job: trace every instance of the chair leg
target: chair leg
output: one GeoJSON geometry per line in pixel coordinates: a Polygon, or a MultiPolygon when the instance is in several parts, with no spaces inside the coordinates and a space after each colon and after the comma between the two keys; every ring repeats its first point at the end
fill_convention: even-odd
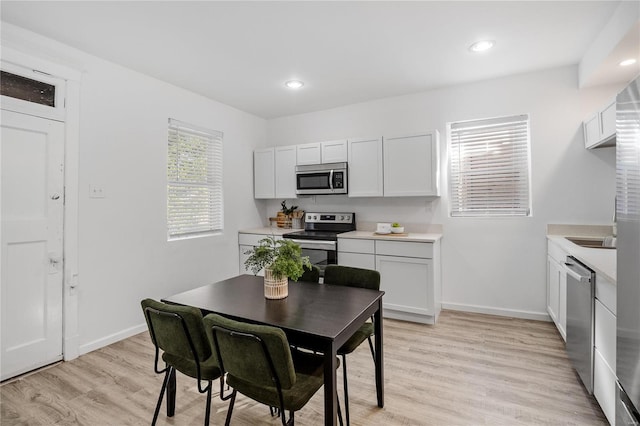
{"type": "Polygon", "coordinates": [[[339,401],[339,398],[337,398],[337,404],[338,418],[340,426],[342,426],[344,425],[343,420],[342,413],[339,401]]]}
{"type": "Polygon", "coordinates": [[[167,417],[173,417],[175,413],[176,391],[176,371],[174,367],[170,367],[171,374],[170,372],[169,380],[167,386],[167,417]]]}
{"type": "Polygon", "coordinates": [[[210,422],[211,403],[212,395],[212,382],[208,380],[208,387],[206,401],[206,407],[204,424],[205,426],[209,426],[210,422]]]}
{"type": "Polygon", "coordinates": [[[173,367],[168,367],[168,368],[165,374],[159,397],[155,408],[154,415],[152,422],[152,426],[156,424],[157,419],[160,409],[164,395],[169,379],[169,377],[171,373],[171,368],[173,367]]]}
{"type": "Polygon", "coordinates": [[[238,392],[234,389],[231,395],[227,416],[225,422],[225,426],[229,426],[235,401],[236,396],[238,392]]]}
{"type": "Polygon", "coordinates": [[[368,338],[368,341],[372,357],[373,357],[374,362],[375,364],[375,352],[373,344],[370,335],[368,338]]]}
{"type": "Polygon", "coordinates": [[[345,414],[346,422],[347,426],[350,426],[349,404],[348,395],[347,369],[346,362],[346,355],[344,354],[342,355],[343,373],[344,392],[345,406],[345,414]]]}
{"type": "Polygon", "coordinates": [[[282,422],[283,426],[294,426],[294,421],[295,423],[294,416],[294,411],[290,411],[290,416],[289,420],[285,422],[285,417],[286,417],[284,408],[283,410],[282,408],[282,422]]]}

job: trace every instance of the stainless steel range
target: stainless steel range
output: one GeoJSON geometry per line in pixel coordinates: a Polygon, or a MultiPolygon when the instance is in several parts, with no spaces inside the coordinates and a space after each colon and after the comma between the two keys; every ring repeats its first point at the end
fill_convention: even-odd
{"type": "Polygon", "coordinates": [[[337,264],[337,237],[339,233],[352,231],[356,229],[355,217],[355,213],[327,213],[309,212],[305,214],[305,227],[303,231],[293,232],[285,234],[282,237],[292,240],[300,245],[305,256],[309,256],[311,263],[320,268],[322,277],[324,274],[324,268],[328,265],[337,264]]]}

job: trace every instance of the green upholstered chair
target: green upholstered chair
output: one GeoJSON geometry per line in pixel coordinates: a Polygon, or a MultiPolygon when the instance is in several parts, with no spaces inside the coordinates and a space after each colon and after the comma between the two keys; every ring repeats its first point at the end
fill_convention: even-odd
{"type": "MultiPolygon", "coordinates": [[[[204,426],[209,425],[212,381],[221,377],[221,372],[213,355],[210,341],[205,330],[202,314],[198,308],[166,304],[150,299],[144,299],[141,303],[152,341],[155,347],[155,360],[154,369],[157,374],[166,373],[155,410],[152,425],[156,423],[164,394],[167,387],[175,389],[175,370],[198,380],[198,392],[207,394],[204,426]],[[162,350],[162,358],[165,363],[165,368],[159,369],[159,351],[162,350]]],[[[172,417],[175,412],[175,406],[168,401],[167,408],[167,416],[172,417]]]]}
{"type": "MultiPolygon", "coordinates": [[[[335,265],[330,265],[325,268],[324,275],[324,284],[340,285],[363,288],[375,290],[379,290],[380,284],[380,272],[373,270],[335,265]]],[[[337,352],[342,358],[344,388],[345,410],[346,424],[350,425],[349,411],[347,374],[346,355],[351,353],[361,344],[366,340],[368,341],[370,350],[375,364],[375,352],[371,338],[374,334],[374,327],[373,322],[366,322],[339,348],[337,352]]]]}
{"type": "Polygon", "coordinates": [[[226,383],[233,389],[225,425],[229,425],[237,392],[266,405],[277,408],[283,425],[294,425],[294,412],[300,410],[323,385],[324,380],[323,369],[323,356],[291,349],[286,336],[281,328],[239,322],[214,314],[209,314],[204,319],[205,326],[212,342],[221,369],[226,375],[226,383]],[[285,420],[285,409],[290,412],[289,421],[285,420]]]}
{"type": "Polygon", "coordinates": [[[303,274],[297,281],[306,282],[313,282],[318,283],[319,281],[320,273],[320,269],[312,264],[311,269],[308,269],[305,265],[304,269],[304,273],[303,274]]]}

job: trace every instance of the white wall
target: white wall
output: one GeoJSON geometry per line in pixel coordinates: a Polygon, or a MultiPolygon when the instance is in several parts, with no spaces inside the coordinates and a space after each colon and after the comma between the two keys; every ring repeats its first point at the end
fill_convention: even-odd
{"type": "Polygon", "coordinates": [[[79,149],[79,234],[78,291],[79,353],[87,352],[146,328],[139,303],[145,297],[160,298],[235,275],[238,271],[237,233],[239,229],[253,226],[265,216],[264,207],[253,201],[252,150],[265,145],[266,124],[264,120],[222,104],[13,27],[3,31],[3,44],[31,54],[64,63],[81,70],[79,149]],[[224,235],[167,242],[166,229],[166,183],[167,121],[169,117],[224,132],[224,235]],[[106,198],[89,198],[89,185],[100,185],[105,189],[106,198]]]}
{"type": "MultiPolygon", "coordinates": [[[[443,302],[450,307],[546,319],[546,247],[545,232],[547,223],[610,224],[614,205],[615,173],[615,148],[590,151],[584,150],[581,121],[617,92],[621,87],[605,87],[578,91],[577,67],[571,66],[352,105],[320,112],[268,120],[268,142],[272,145],[285,145],[350,137],[408,134],[429,129],[439,129],[441,136],[441,198],[434,200],[422,198],[386,198],[352,199],[345,196],[317,196],[315,200],[301,199],[290,201],[306,210],[333,211],[355,211],[360,222],[397,221],[414,227],[423,227],[429,224],[443,224],[442,258],[443,302]],[[487,219],[449,218],[448,213],[446,122],[516,114],[530,113],[531,135],[533,216],[528,218],[487,219]]],[[[280,200],[264,202],[271,216],[278,210],[280,200]]]]}

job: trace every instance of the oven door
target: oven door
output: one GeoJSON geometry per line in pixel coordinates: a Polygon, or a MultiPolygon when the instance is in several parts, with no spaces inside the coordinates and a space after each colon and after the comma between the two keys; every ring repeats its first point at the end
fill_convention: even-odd
{"type": "Polygon", "coordinates": [[[301,247],[303,256],[309,256],[310,263],[320,269],[320,277],[324,276],[324,270],[327,265],[337,265],[337,242],[335,241],[307,240],[301,239],[290,239],[301,247]]]}

